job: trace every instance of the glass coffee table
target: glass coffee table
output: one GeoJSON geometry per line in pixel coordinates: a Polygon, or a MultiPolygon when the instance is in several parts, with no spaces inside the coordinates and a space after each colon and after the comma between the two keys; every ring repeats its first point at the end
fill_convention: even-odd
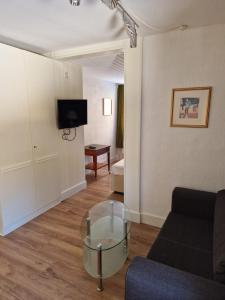
{"type": "Polygon", "coordinates": [[[98,279],[98,291],[103,291],[103,279],[111,276],[117,272],[124,264],[128,256],[128,248],[129,236],[131,224],[128,220],[128,210],[123,203],[112,200],[107,200],[96,205],[88,211],[83,220],[81,228],[81,233],[84,246],[84,266],[87,272],[93,277],[98,279]]]}

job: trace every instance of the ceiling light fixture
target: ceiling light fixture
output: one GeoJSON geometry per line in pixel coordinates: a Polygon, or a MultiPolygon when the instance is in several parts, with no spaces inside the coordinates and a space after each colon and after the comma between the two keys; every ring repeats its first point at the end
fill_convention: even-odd
{"type": "Polygon", "coordinates": [[[80,4],[80,0],[70,0],[71,5],[74,6],[79,6],[80,4]]]}
{"type": "Polygon", "coordinates": [[[119,0],[100,0],[111,9],[112,9],[116,8],[119,3],[119,0]]]}
{"type": "MultiPolygon", "coordinates": [[[[107,7],[113,10],[114,9],[118,9],[118,10],[121,14],[123,18],[124,24],[128,35],[130,39],[130,47],[132,48],[136,48],[137,46],[137,28],[139,27],[137,23],[136,22],[126,10],[120,2],[120,0],[101,0],[107,7]]],[[[79,6],[80,4],[80,0],[70,0],[71,5],[75,6],[79,6]]]]}
{"type": "Polygon", "coordinates": [[[119,7],[121,11],[123,16],[123,20],[127,31],[127,33],[130,38],[130,47],[132,48],[136,48],[137,46],[137,32],[136,28],[139,26],[137,24],[131,16],[123,9],[122,10],[122,6],[120,7],[119,7]]]}
{"type": "Polygon", "coordinates": [[[132,48],[136,48],[137,46],[137,28],[139,27],[137,23],[136,22],[126,10],[120,2],[120,0],[100,0],[111,9],[115,9],[116,8],[119,10],[123,17],[123,19],[127,33],[130,38],[130,47],[132,48]]]}

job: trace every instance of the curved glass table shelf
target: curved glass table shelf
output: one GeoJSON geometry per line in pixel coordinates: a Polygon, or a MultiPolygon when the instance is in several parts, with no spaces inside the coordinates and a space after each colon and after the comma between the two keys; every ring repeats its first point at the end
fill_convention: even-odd
{"type": "Polygon", "coordinates": [[[96,205],[89,210],[83,219],[81,227],[81,232],[84,248],[84,266],[87,272],[93,277],[99,279],[98,286],[98,290],[102,292],[103,288],[102,279],[109,277],[116,273],[124,264],[128,256],[128,243],[131,224],[128,220],[129,220],[128,210],[123,203],[113,200],[107,200],[96,205]]]}

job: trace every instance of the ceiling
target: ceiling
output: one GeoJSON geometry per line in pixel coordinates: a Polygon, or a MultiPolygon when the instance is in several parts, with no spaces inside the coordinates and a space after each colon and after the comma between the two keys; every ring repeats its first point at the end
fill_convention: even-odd
{"type": "MultiPolygon", "coordinates": [[[[0,41],[12,45],[39,53],[43,53],[95,43],[109,41],[122,38],[127,37],[126,33],[121,31],[123,24],[120,14],[110,10],[99,0],[81,0],[81,7],[72,7],[68,0],[2,0],[0,3],[0,41]]],[[[152,30],[143,25],[140,28],[140,34],[145,35],[167,30],[183,24],[187,24],[191,27],[196,27],[208,25],[225,23],[225,0],[120,0],[128,12],[136,15],[138,20],[141,19],[149,24],[158,27],[152,30]]]]}
{"type": "Polygon", "coordinates": [[[119,84],[123,84],[124,82],[124,54],[122,53],[114,53],[109,54],[104,54],[89,57],[85,57],[77,59],[72,58],[69,62],[81,65],[84,69],[88,75],[102,80],[108,81],[119,84]]]}

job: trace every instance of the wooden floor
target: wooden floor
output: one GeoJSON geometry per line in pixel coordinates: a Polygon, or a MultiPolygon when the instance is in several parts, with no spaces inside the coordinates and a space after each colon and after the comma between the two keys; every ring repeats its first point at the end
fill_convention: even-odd
{"type": "Polygon", "coordinates": [[[124,277],[129,263],[132,258],[137,255],[146,255],[150,245],[158,234],[158,229],[146,225],[132,224],[132,229],[130,247],[130,253],[128,261],[121,271],[112,277],[104,281],[105,290],[101,293],[96,291],[96,280],[91,278],[84,270],[82,262],[82,242],[80,236],[80,226],[82,218],[87,210],[96,203],[110,197],[121,201],[121,195],[111,195],[110,188],[110,177],[104,169],[99,173],[98,180],[94,180],[92,176],[88,176],[88,188],[67,200],[5,237],[0,237],[0,299],[3,300],[35,300],[39,299],[52,300],[79,300],[83,299],[88,300],[115,300],[124,299],[124,277]]]}

